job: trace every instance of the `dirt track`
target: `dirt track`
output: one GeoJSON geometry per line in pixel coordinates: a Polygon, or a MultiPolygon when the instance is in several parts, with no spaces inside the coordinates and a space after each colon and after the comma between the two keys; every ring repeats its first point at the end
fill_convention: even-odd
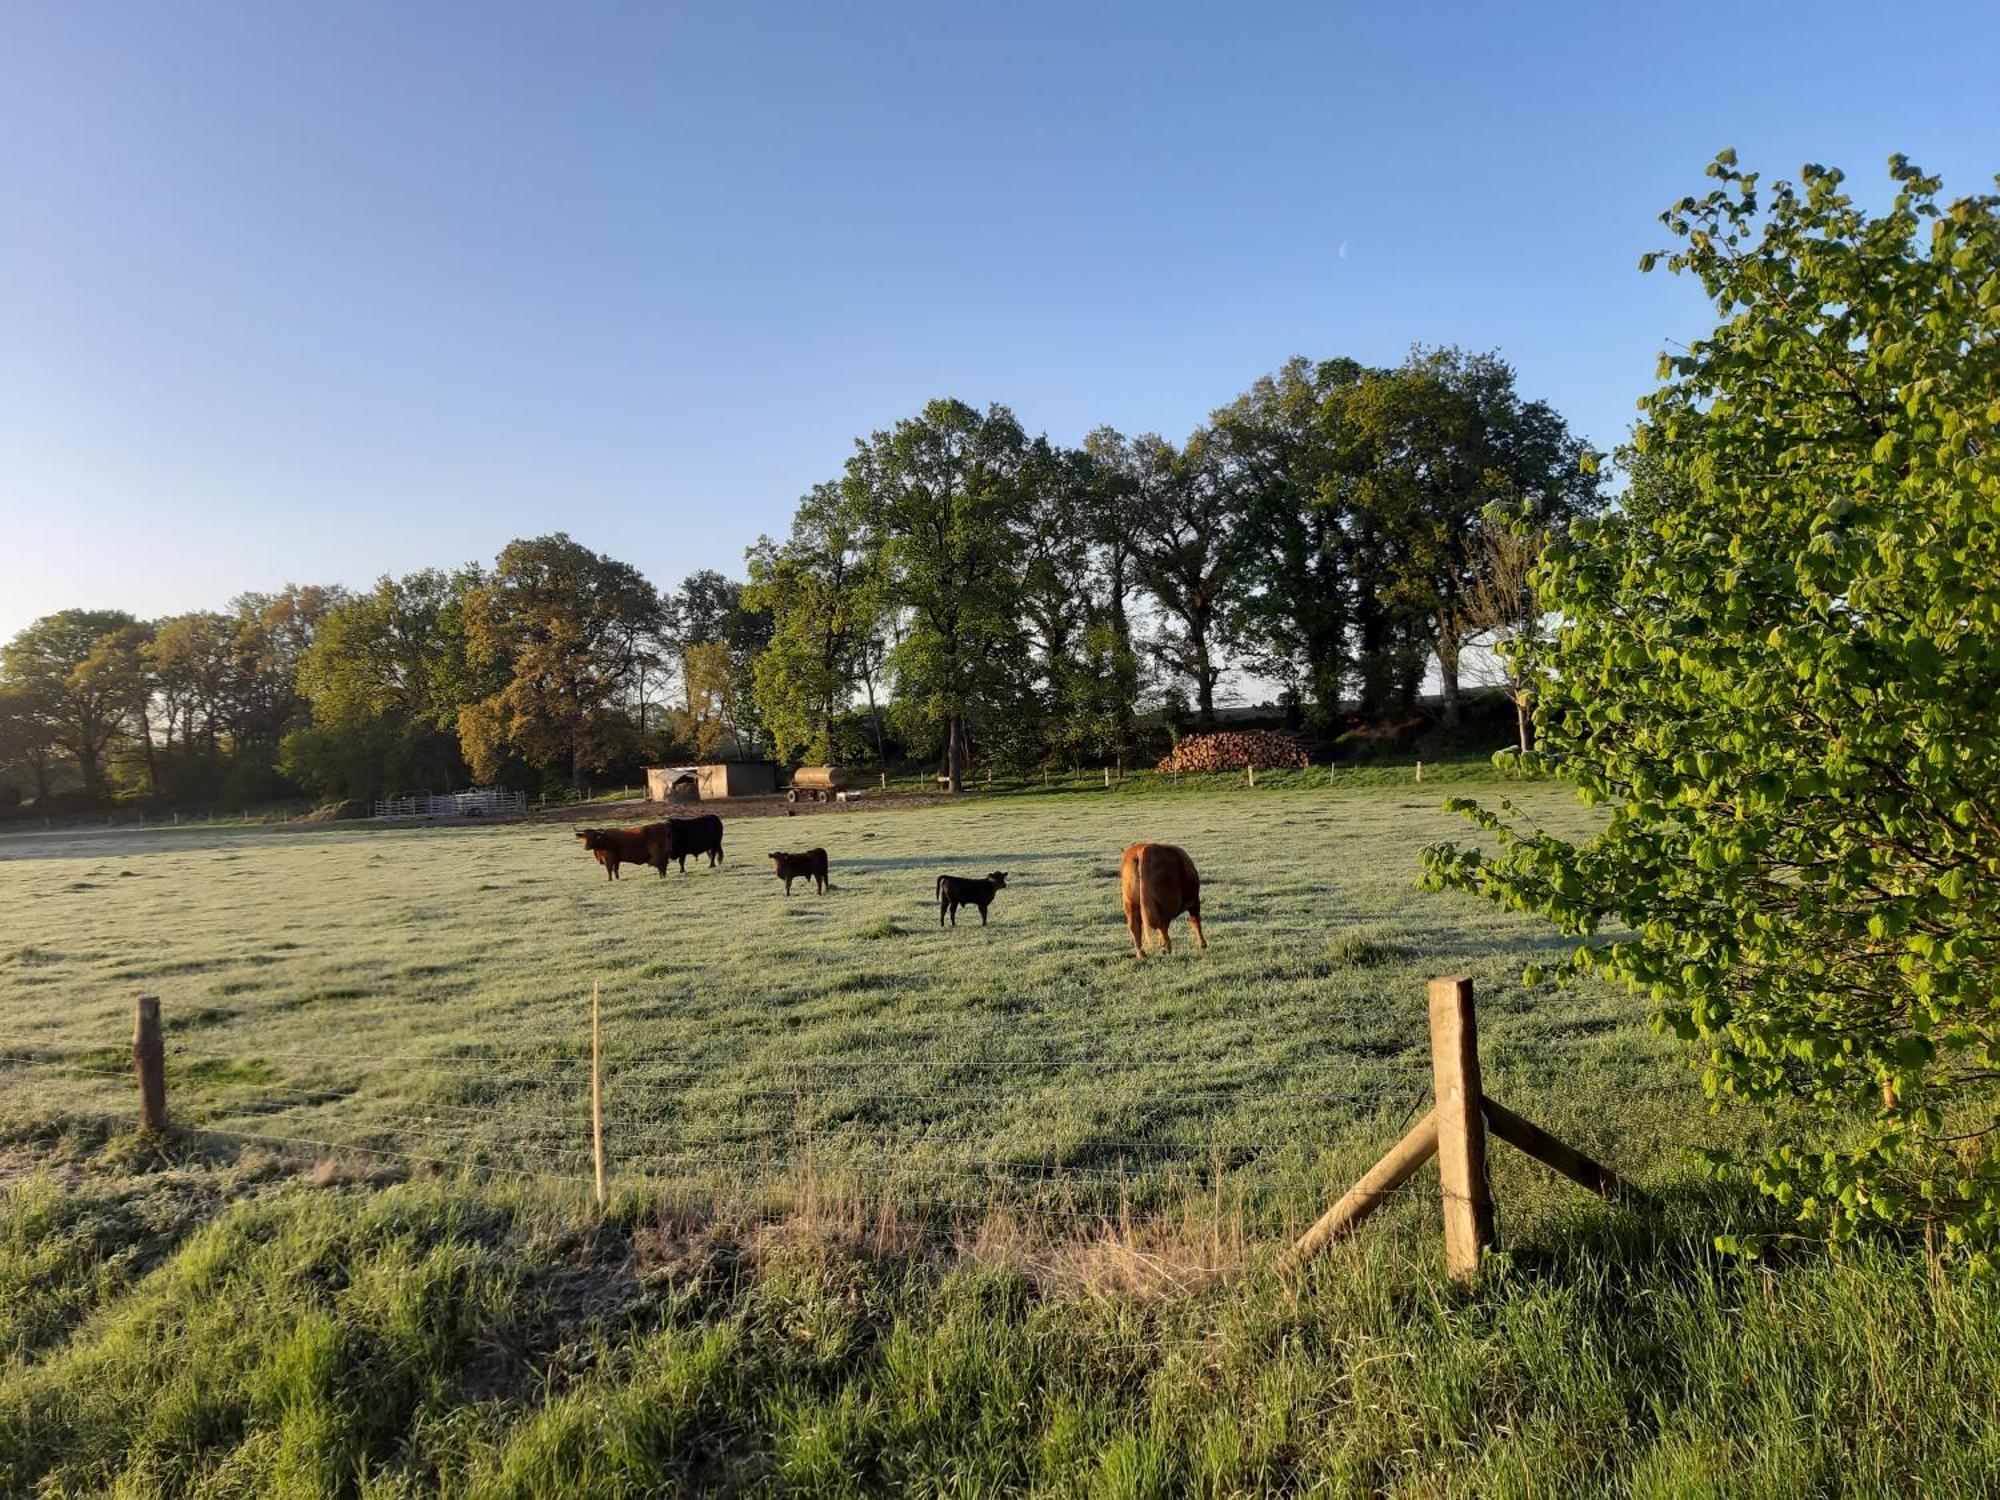
{"type": "MultiPolygon", "coordinates": [[[[852,811],[897,810],[934,806],[954,800],[949,793],[869,791],[849,803],[788,802],[783,793],[694,803],[643,800],[589,803],[530,812],[529,821],[636,823],[672,817],[689,817],[712,813],[727,821],[746,818],[839,816],[852,811]]],[[[959,801],[975,794],[959,793],[959,801]]]]}

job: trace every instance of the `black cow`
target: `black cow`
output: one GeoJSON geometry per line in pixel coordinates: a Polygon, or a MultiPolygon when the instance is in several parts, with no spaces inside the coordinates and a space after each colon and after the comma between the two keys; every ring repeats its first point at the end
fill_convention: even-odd
{"type": "Polygon", "coordinates": [[[677,862],[683,874],[686,870],[687,857],[708,854],[711,868],[723,860],[723,824],[720,818],[712,814],[688,818],[672,818],[666,822],[665,861],[677,862]]]}
{"type": "Polygon", "coordinates": [[[972,878],[943,875],[938,877],[936,885],[940,926],[944,926],[948,914],[952,925],[956,926],[956,912],[961,905],[974,905],[980,911],[982,926],[987,924],[988,909],[998,891],[1006,886],[1006,873],[995,871],[982,878],[972,878]]]}

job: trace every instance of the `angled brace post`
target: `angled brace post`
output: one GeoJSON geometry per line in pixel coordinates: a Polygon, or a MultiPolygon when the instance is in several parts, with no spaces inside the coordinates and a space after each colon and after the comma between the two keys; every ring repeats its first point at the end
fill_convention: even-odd
{"type": "Polygon", "coordinates": [[[1481,1083],[1472,981],[1461,976],[1430,981],[1427,998],[1432,1042],[1434,1107],[1295,1242],[1279,1262],[1279,1271],[1290,1274],[1337,1239],[1345,1237],[1433,1155],[1439,1161],[1447,1271],[1455,1281],[1474,1279],[1494,1238],[1495,1213],[1485,1171],[1487,1131],[1600,1196],[1645,1206],[1652,1200],[1607,1168],[1484,1094],[1481,1083]]]}

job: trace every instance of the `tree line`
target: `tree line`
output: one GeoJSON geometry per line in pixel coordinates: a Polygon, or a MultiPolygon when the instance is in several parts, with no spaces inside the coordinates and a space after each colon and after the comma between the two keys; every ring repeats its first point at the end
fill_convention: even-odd
{"type": "Polygon", "coordinates": [[[149,623],[117,611],[72,609],[36,621],[0,650],[0,795],[47,805],[124,796],[175,804],[295,793],[366,798],[421,786],[572,783],[658,761],[756,752],[802,762],[935,758],[956,786],[974,760],[1001,767],[1128,761],[1141,746],[1146,717],[1212,726],[1232,671],[1272,683],[1288,718],[1319,733],[1413,708],[1429,673],[1440,683],[1445,723],[1456,723],[1467,644],[1531,629],[1535,614],[1522,559],[1602,503],[1593,455],[1549,405],[1520,396],[1512,369],[1495,354],[1420,348],[1396,368],[1296,359],[1254,384],[1181,442],[1099,428],[1074,448],[1026,433],[1011,410],[944,400],[858,442],[842,470],[802,497],[787,535],[749,548],[744,581],[702,570],[670,589],[562,534],[512,541],[491,564],[386,577],[365,591],[299,586],[149,623]]]}

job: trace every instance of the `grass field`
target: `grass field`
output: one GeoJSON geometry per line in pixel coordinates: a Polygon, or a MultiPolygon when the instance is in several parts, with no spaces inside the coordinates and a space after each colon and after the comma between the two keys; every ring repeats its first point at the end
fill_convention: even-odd
{"type": "MultiPolygon", "coordinates": [[[[1141,788],[731,822],[724,867],[606,882],[562,826],[15,837],[0,841],[0,1120],[10,1149],[0,1260],[0,1493],[657,1493],[676,1487],[770,1493],[1805,1494],[1982,1492],[2000,1477],[2000,1372],[1989,1291],[1936,1280],[1919,1254],[1889,1246],[1743,1265],[1706,1248],[1760,1211],[1705,1184],[1686,1147],[1754,1136],[1754,1119],[1708,1113],[1676,1049],[1649,1032],[1639,1003],[1594,989],[1523,991],[1519,971],[1551,938],[1473,900],[1416,893],[1416,851],[1458,828],[1429,788],[1383,778],[1380,785],[1141,788]],[[1656,1215],[1599,1205],[1504,1151],[1493,1160],[1504,1253],[1474,1293],[1438,1277],[1435,1194],[1418,1183],[1296,1286],[1272,1276],[1269,1257],[1395,1137],[1429,1090],[1423,983],[1444,972],[1476,978],[1488,1091],[1660,1193],[1656,1215]],[[1202,868],[1210,947],[1133,962],[1117,905],[1117,852],[1141,836],[1184,843],[1202,868]],[[126,1132],[131,996],[163,997],[176,1141],[162,1152],[126,1132]],[[603,985],[611,1214],[586,1208],[588,1002],[603,985]],[[935,874],[1009,871],[990,927],[936,928],[935,874]],[[835,890],[786,898],[761,856],[779,843],[829,849],[835,890]]],[[[1581,829],[1589,816],[1552,787],[1493,785],[1553,828],[1581,829]]]]}

